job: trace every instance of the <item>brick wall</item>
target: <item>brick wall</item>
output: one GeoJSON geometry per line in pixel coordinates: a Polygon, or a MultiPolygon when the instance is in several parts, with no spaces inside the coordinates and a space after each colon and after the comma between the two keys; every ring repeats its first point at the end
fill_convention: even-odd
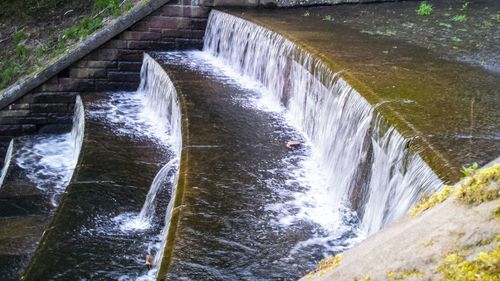
{"type": "Polygon", "coordinates": [[[168,3],[78,61],[6,108],[0,111],[0,168],[3,160],[8,144],[13,137],[30,134],[58,132],[65,130],[70,131],[75,97],[79,92],[95,92],[125,90],[135,90],[139,85],[143,53],[150,51],[163,51],[201,49],[203,45],[203,38],[210,7],[217,4],[212,0],[204,1],[176,0],[168,3]]]}
{"type": "Polygon", "coordinates": [[[191,5],[189,1],[180,0],[171,2],[145,18],[89,54],[84,58],[63,71],[35,90],[39,92],[50,91],[102,91],[125,90],[136,90],[140,78],[139,76],[143,53],[150,51],[162,51],[200,49],[203,45],[203,37],[210,8],[202,5],[191,5]]]}

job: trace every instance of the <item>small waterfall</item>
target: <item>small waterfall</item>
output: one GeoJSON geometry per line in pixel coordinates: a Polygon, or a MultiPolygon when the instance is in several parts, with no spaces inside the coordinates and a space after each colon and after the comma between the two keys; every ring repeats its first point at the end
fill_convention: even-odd
{"type": "Polygon", "coordinates": [[[178,164],[178,158],[174,158],[165,165],[160,170],[155,177],[151,185],[144,204],[138,216],[137,217],[137,221],[142,225],[150,225],[151,222],[155,214],[157,198],[157,196],[162,188],[166,185],[167,181],[171,183],[175,183],[170,175],[171,172],[177,168],[178,164]]]}
{"type": "Polygon", "coordinates": [[[168,76],[159,64],[153,59],[149,55],[145,54],[141,71],[141,80],[140,85],[137,91],[144,95],[144,109],[142,113],[144,117],[149,119],[154,123],[159,124],[158,128],[164,136],[169,136],[169,142],[175,155],[179,155],[181,147],[181,116],[179,104],[174,86],[168,76]]]}
{"type": "Polygon", "coordinates": [[[8,171],[8,168],[10,164],[12,156],[14,141],[14,139],[12,139],[9,144],[4,160],[4,165],[1,171],[0,172],[0,188],[2,187],[3,183],[4,180],[8,171]]]}
{"type": "MultiPolygon", "coordinates": [[[[62,182],[52,184],[55,190],[51,197],[51,204],[55,207],[59,205],[59,198],[62,192],[63,192],[70,182],[77,164],[82,146],[83,142],[85,125],[85,113],[83,103],[80,96],[78,95],[75,101],[72,130],[71,131],[64,142],[69,148],[61,151],[66,158],[67,163],[63,164],[64,168],[61,169],[62,182]]],[[[46,182],[50,185],[52,183],[46,182]]]]}
{"type": "Polygon", "coordinates": [[[145,113],[158,122],[162,122],[163,131],[170,136],[170,142],[174,157],[157,173],[149,191],[146,200],[140,213],[136,219],[143,223],[150,223],[155,213],[156,197],[169,178],[172,184],[171,197],[166,211],[165,220],[165,224],[160,235],[160,242],[154,259],[153,266],[148,275],[156,275],[160,266],[168,236],[171,216],[174,206],[179,168],[179,161],[182,143],[181,126],[181,115],[179,103],[174,85],[162,67],[153,59],[149,55],[145,54],[141,71],[141,82],[138,91],[142,92],[145,96],[145,113]],[[174,177],[170,176],[171,171],[175,171],[174,177]]]}
{"type": "Polygon", "coordinates": [[[76,97],[74,112],[73,121],[73,125],[72,129],[70,133],[70,141],[72,145],[73,149],[73,154],[71,167],[73,171],[75,167],[76,167],[82,146],[84,136],[85,122],[85,113],[83,103],[80,96],[76,97]]]}
{"type": "Polygon", "coordinates": [[[418,155],[412,154],[405,150],[409,141],[405,139],[391,126],[383,133],[385,127],[388,127],[380,116],[377,116],[373,131],[377,134],[372,138],[373,156],[374,161],[371,165],[371,178],[368,189],[367,200],[364,205],[364,214],[361,228],[363,232],[368,234],[373,233],[380,229],[389,222],[401,217],[415,204],[419,201],[422,194],[428,193],[433,191],[442,184],[438,178],[418,155]]]}
{"type": "Polygon", "coordinates": [[[274,102],[280,104],[286,108],[288,119],[307,135],[313,145],[313,158],[327,175],[329,183],[325,187],[330,195],[328,203],[331,208],[339,208],[344,204],[349,204],[356,209],[361,218],[361,229],[367,234],[371,234],[404,214],[421,196],[425,192],[439,188],[441,182],[420,157],[412,154],[406,147],[406,141],[393,127],[382,133],[382,129],[375,120],[375,114],[372,106],[344,80],[327,66],[281,35],[245,20],[213,9],[210,15],[206,32],[204,50],[228,63],[241,74],[262,83],[272,95],[274,102]]]}
{"type": "Polygon", "coordinates": [[[85,117],[83,105],[81,98],[77,96],[75,102],[73,120],[73,124],[71,132],[64,134],[58,134],[27,136],[19,137],[15,139],[16,148],[13,154],[13,160],[16,165],[24,170],[28,179],[32,182],[50,198],[51,202],[54,207],[58,206],[59,198],[70,182],[77,164],[84,137],[85,117]]]}
{"type": "MultiPolygon", "coordinates": [[[[174,187],[171,198],[167,207],[165,218],[165,225],[162,230],[160,235],[161,239],[160,246],[154,259],[153,266],[151,270],[154,274],[157,274],[159,270],[162,261],[168,238],[168,234],[170,227],[172,213],[174,209],[175,199],[175,194],[176,188],[174,187]]],[[[178,172],[174,178],[174,182],[176,183],[178,179],[178,172]]]]}

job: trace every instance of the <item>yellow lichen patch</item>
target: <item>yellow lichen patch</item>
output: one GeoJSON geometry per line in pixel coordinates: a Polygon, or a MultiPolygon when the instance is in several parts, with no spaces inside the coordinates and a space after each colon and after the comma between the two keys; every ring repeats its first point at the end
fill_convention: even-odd
{"type": "Polygon", "coordinates": [[[428,247],[432,246],[434,243],[434,241],[432,240],[427,240],[423,242],[422,245],[422,246],[427,248],[428,247]]]}
{"type": "Polygon", "coordinates": [[[423,274],[419,271],[414,269],[412,270],[405,270],[398,272],[391,271],[387,273],[387,277],[392,280],[404,280],[411,277],[415,277],[418,278],[423,276],[423,274]]]}
{"type": "Polygon", "coordinates": [[[499,206],[493,211],[493,215],[497,221],[500,221],[500,206],[499,206]]]}
{"type": "Polygon", "coordinates": [[[416,216],[425,211],[444,201],[452,194],[452,190],[451,186],[446,185],[443,189],[442,191],[434,193],[431,197],[427,197],[422,199],[417,205],[408,212],[408,215],[412,217],[416,216]]]}
{"type": "Polygon", "coordinates": [[[500,164],[496,164],[491,167],[482,169],[472,175],[465,178],[458,188],[454,192],[451,186],[445,186],[442,191],[434,193],[431,197],[425,197],[413,208],[407,213],[411,217],[416,216],[440,203],[444,201],[454,193],[458,200],[461,202],[469,204],[477,204],[488,201],[494,200],[500,197],[500,164]]]}
{"type": "Polygon", "coordinates": [[[458,199],[462,202],[469,204],[478,204],[484,202],[493,200],[499,198],[500,194],[500,164],[496,164],[491,167],[479,170],[475,175],[466,178],[456,191],[456,195],[458,199]]]}
{"type": "Polygon", "coordinates": [[[358,277],[354,278],[354,281],[371,281],[371,279],[370,275],[366,275],[360,279],[358,277]]]}
{"type": "Polygon", "coordinates": [[[316,268],[316,269],[306,275],[306,279],[310,279],[316,275],[320,276],[327,272],[332,270],[339,266],[341,264],[342,258],[342,254],[339,254],[335,256],[328,257],[319,262],[319,263],[316,268]]]}
{"type": "Polygon", "coordinates": [[[442,280],[467,281],[500,281],[500,235],[495,238],[496,248],[487,252],[481,252],[474,258],[467,258],[457,253],[451,253],[444,258],[444,263],[437,268],[437,271],[442,274],[442,280]]]}

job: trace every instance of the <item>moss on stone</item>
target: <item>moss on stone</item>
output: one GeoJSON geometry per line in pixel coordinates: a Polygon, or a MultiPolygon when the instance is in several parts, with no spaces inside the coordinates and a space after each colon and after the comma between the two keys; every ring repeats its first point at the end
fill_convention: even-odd
{"type": "MultiPolygon", "coordinates": [[[[455,191],[451,186],[446,186],[440,191],[435,193],[429,197],[425,197],[413,208],[407,213],[411,217],[416,216],[440,203],[442,203],[454,193],[459,202],[470,204],[479,204],[485,202],[494,200],[500,197],[500,164],[496,164],[488,168],[484,168],[473,174],[465,178],[455,191]]],[[[495,217],[498,217],[498,211],[495,211],[495,217]]]]}
{"type": "Polygon", "coordinates": [[[316,268],[316,269],[306,275],[306,279],[310,279],[317,275],[322,276],[323,274],[336,268],[341,264],[342,260],[342,254],[338,254],[338,255],[328,257],[319,262],[319,263],[316,268]]]}
{"type": "Polygon", "coordinates": [[[497,221],[500,221],[500,206],[496,207],[494,211],[493,210],[493,215],[497,221]]]}
{"type": "Polygon", "coordinates": [[[447,185],[439,192],[434,193],[433,195],[429,197],[425,197],[413,208],[408,212],[408,215],[412,217],[416,216],[425,211],[446,200],[452,193],[452,187],[447,185]]]}
{"type": "Polygon", "coordinates": [[[480,252],[476,257],[467,257],[457,253],[452,253],[445,256],[444,261],[436,270],[443,275],[441,280],[470,281],[478,280],[483,281],[500,281],[500,235],[495,238],[496,247],[493,250],[485,252],[480,252]]]}
{"type": "Polygon", "coordinates": [[[427,240],[423,242],[422,245],[423,247],[428,248],[426,247],[431,247],[434,243],[434,241],[432,240],[427,240]]]}
{"type": "Polygon", "coordinates": [[[483,169],[478,172],[474,175],[466,178],[456,191],[456,193],[458,200],[464,203],[471,204],[479,204],[483,202],[490,201],[497,199],[500,195],[500,164],[496,164],[491,167],[483,169]]]}
{"type": "Polygon", "coordinates": [[[423,275],[421,272],[415,269],[411,269],[413,270],[406,270],[400,271],[394,272],[396,271],[390,271],[387,273],[387,277],[392,280],[404,280],[411,277],[422,277],[423,275]]]}

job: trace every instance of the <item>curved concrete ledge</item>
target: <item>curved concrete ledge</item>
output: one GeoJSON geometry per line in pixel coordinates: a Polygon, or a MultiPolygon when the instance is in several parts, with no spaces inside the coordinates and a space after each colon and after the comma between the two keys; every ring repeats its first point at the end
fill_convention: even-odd
{"type": "Polygon", "coordinates": [[[156,61],[155,55],[152,55],[158,65],[164,69],[166,77],[171,80],[176,90],[182,117],[181,121],[182,143],[180,158],[180,163],[179,167],[178,178],[174,200],[173,209],[171,215],[169,228],[167,234],[167,238],[162,257],[163,257],[157,275],[157,280],[163,280],[169,270],[172,253],[173,253],[176,234],[181,217],[180,212],[184,203],[184,194],[188,186],[189,162],[190,154],[191,150],[190,146],[191,142],[189,127],[189,114],[188,105],[184,94],[177,85],[177,81],[170,79],[169,75],[167,70],[156,61]]]}
{"type": "Polygon", "coordinates": [[[371,104],[375,107],[378,112],[406,138],[411,140],[410,148],[422,157],[439,176],[446,181],[455,182],[460,178],[460,169],[462,165],[473,162],[484,164],[495,158],[500,150],[500,145],[494,134],[500,130],[499,116],[495,112],[500,103],[497,93],[497,83],[499,76],[465,64],[441,59],[426,49],[382,37],[372,37],[341,24],[335,24],[312,16],[306,17],[302,16],[306,10],[298,8],[291,10],[255,10],[227,9],[223,11],[266,28],[290,40],[315,59],[327,65],[333,72],[341,72],[344,79],[371,104]]]}
{"type": "Polygon", "coordinates": [[[0,91],[0,109],[2,109],[32,90],[80,59],[87,55],[92,51],[108,41],[132,25],[170,1],[171,0],[149,0],[147,1],[141,1],[139,5],[123,16],[113,20],[109,25],[90,36],[53,61],[49,62],[47,67],[32,76],[22,78],[18,81],[4,90],[0,91]]]}

